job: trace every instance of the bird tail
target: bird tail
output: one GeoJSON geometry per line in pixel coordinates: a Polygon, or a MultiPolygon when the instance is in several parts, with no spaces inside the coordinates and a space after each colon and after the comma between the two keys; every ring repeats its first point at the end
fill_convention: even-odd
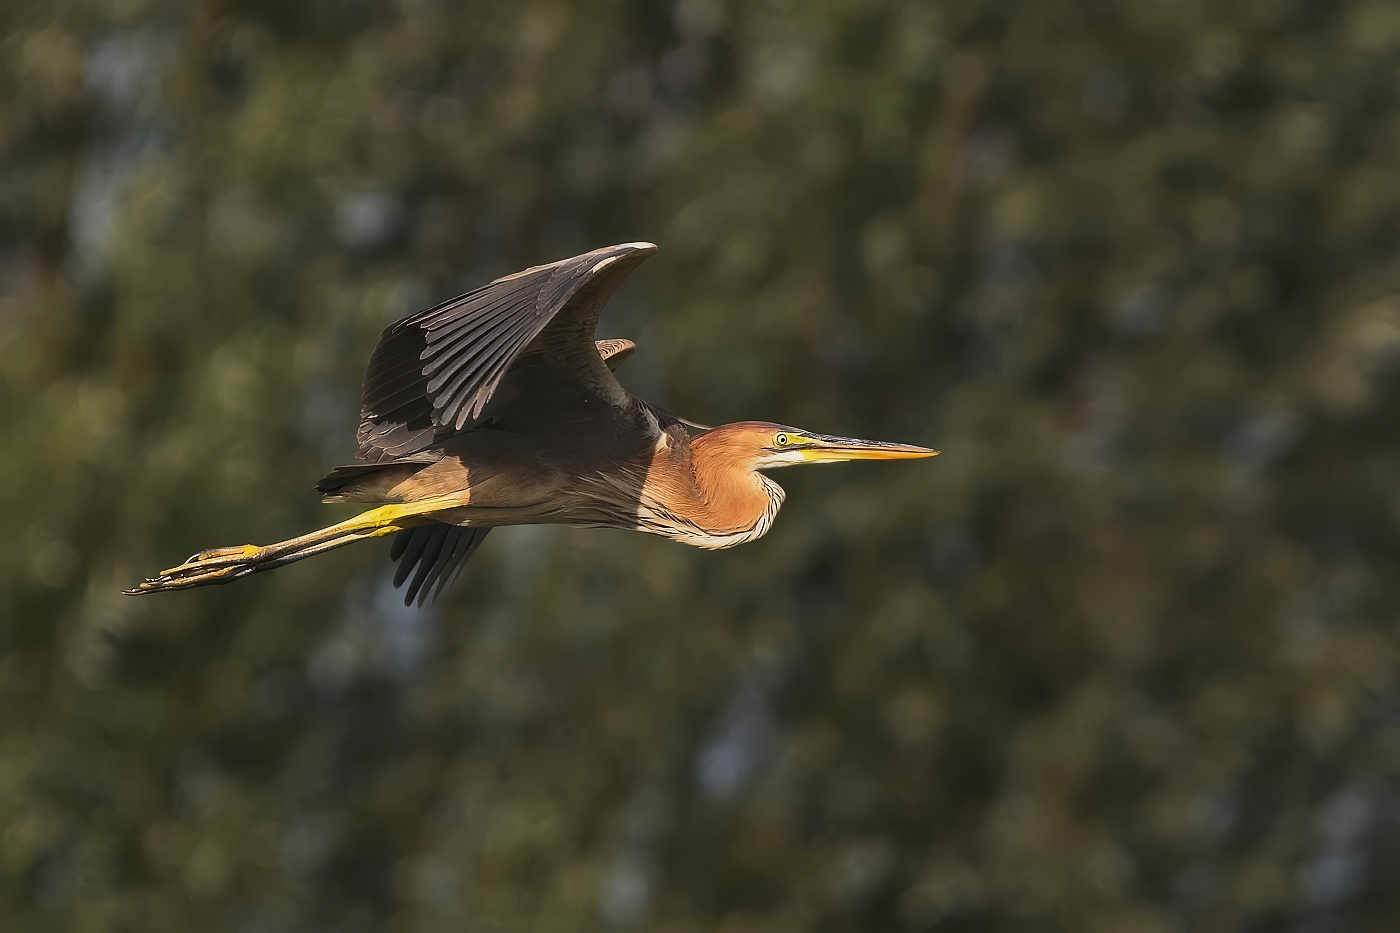
{"type": "Polygon", "coordinates": [[[335,468],[318,481],[315,488],[322,496],[323,501],[328,503],[347,502],[379,502],[394,498],[391,492],[395,486],[411,477],[434,460],[399,460],[382,463],[363,463],[339,466],[335,468]]]}
{"type": "Polygon", "coordinates": [[[210,549],[192,555],[186,562],[145,580],[135,588],[123,591],[127,595],[136,595],[231,582],[249,575],[273,569],[359,541],[386,536],[431,520],[426,514],[444,506],[440,503],[418,502],[380,506],[343,522],[300,536],[265,546],[247,545],[210,549]]]}

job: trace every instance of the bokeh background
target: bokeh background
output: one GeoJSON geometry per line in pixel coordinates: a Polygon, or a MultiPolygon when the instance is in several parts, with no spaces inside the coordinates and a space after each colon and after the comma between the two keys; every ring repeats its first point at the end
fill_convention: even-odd
{"type": "Polygon", "coordinates": [[[679,0],[398,0],[5,0],[0,15],[0,926],[23,931],[1236,931],[1388,931],[1400,927],[1400,684],[1397,680],[1400,303],[1400,8],[1390,0],[679,0]],[[284,538],[349,514],[318,503],[311,483],[352,455],[359,377],[379,329],[397,317],[524,266],[635,238],[663,247],[624,287],[599,331],[641,344],[622,376],[637,393],[706,423],[756,418],[941,447],[938,461],[779,472],[789,503],[765,540],[714,554],[631,533],[528,528],[496,532],[435,609],[405,610],[390,587],[385,545],[362,545],[232,586],[133,601],[117,590],[201,547],[284,538]]]}

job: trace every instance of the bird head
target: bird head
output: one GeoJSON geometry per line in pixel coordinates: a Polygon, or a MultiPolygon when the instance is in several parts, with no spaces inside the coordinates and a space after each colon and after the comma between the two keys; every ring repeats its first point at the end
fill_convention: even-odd
{"type": "Polygon", "coordinates": [[[738,462],[747,462],[751,469],[760,470],[809,463],[825,463],[855,460],[886,460],[923,458],[936,456],[938,451],[916,446],[882,441],[823,435],[788,426],[764,422],[741,422],[717,427],[696,438],[694,444],[738,462]]]}

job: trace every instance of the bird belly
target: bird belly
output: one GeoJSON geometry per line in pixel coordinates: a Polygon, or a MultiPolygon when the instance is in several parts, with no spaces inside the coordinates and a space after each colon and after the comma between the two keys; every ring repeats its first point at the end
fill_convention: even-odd
{"type": "Polygon", "coordinates": [[[433,515],[440,521],[472,527],[488,527],[525,524],[564,524],[576,526],[633,529],[637,527],[637,492],[623,479],[604,484],[570,475],[564,471],[544,467],[503,470],[477,466],[471,484],[457,498],[458,506],[433,515]]]}

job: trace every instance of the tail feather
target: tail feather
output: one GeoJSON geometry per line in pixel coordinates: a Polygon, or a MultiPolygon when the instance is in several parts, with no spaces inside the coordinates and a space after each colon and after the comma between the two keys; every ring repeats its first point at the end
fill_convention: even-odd
{"type": "Polygon", "coordinates": [[[326,502],[385,501],[389,489],[407,479],[434,460],[401,460],[375,464],[363,463],[337,466],[316,483],[316,489],[326,502]]]}

